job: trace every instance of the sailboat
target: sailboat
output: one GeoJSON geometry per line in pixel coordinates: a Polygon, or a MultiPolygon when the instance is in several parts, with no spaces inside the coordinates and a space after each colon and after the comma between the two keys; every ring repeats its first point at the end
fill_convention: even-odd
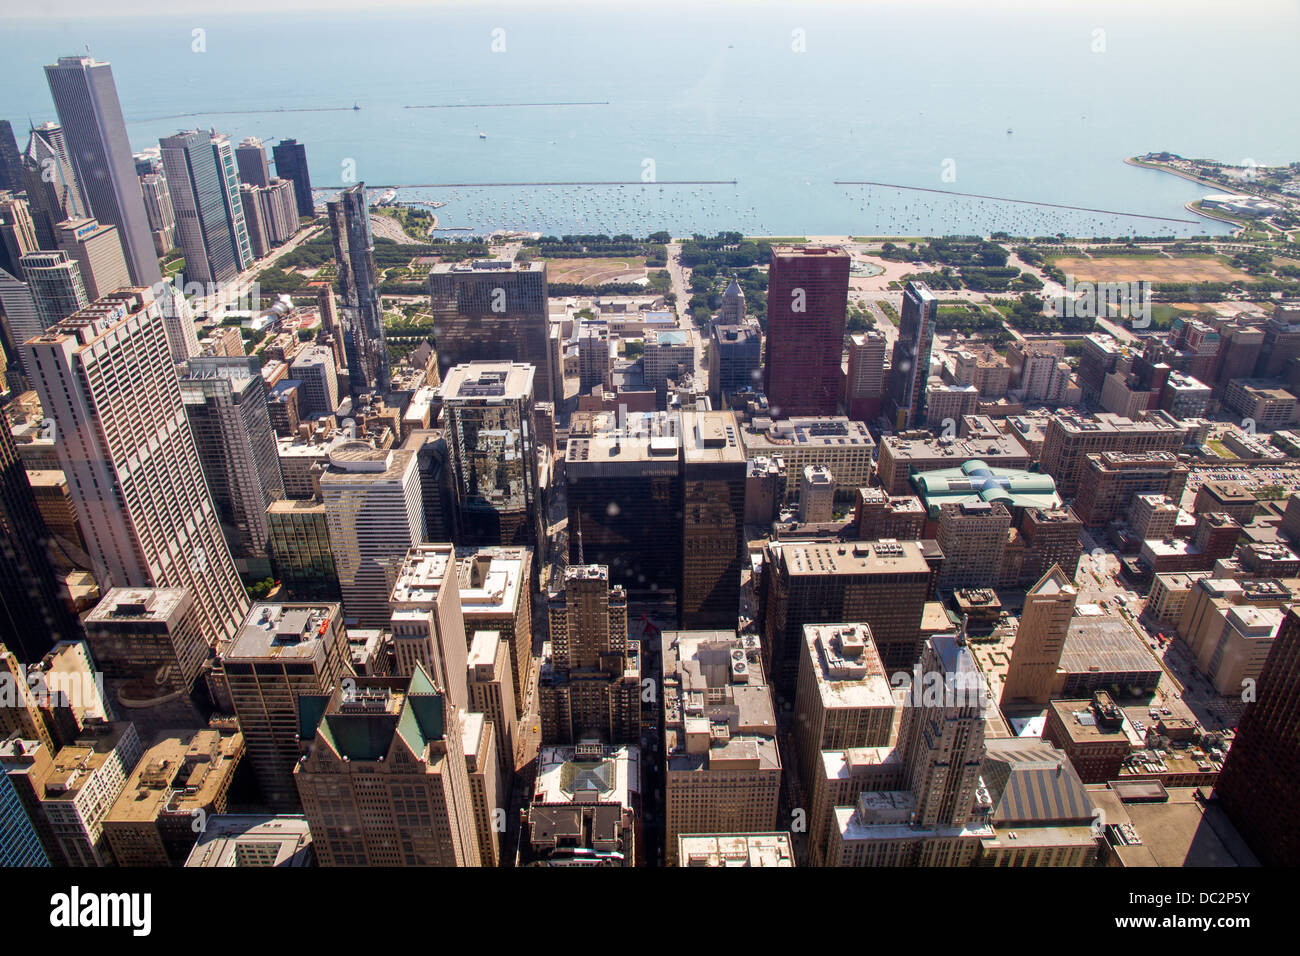
{"type": "Polygon", "coordinates": [[[478,133],[480,139],[485,139],[487,138],[487,134],[485,132],[481,131],[478,133]]]}

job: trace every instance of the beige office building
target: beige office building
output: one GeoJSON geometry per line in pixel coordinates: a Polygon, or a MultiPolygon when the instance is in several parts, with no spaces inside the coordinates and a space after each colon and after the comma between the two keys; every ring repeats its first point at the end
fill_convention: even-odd
{"type": "Polygon", "coordinates": [[[390,596],[390,629],[393,639],[396,675],[409,677],[421,665],[461,712],[469,708],[465,680],[468,644],[461,607],[455,551],[451,544],[421,544],[410,549],[402,564],[390,596]]]}
{"type": "Polygon", "coordinates": [[[1064,673],[1060,672],[1060,660],[1078,595],[1074,584],[1056,565],[1027,592],[1000,700],[1003,706],[1016,701],[1047,704],[1056,690],[1064,684],[1064,673]]]}
{"type": "Polygon", "coordinates": [[[475,634],[470,646],[467,661],[468,708],[489,718],[495,728],[496,750],[501,772],[507,783],[513,776],[515,765],[515,742],[518,736],[518,722],[514,704],[515,698],[512,685],[509,646],[496,631],[480,631],[475,634]]]}
{"type": "Polygon", "coordinates": [[[461,549],[459,567],[460,601],[468,642],[478,630],[496,631],[509,647],[515,712],[522,715],[527,709],[527,696],[534,679],[535,665],[533,652],[531,590],[533,553],[530,549],[522,547],[487,547],[474,550],[461,549]]]}

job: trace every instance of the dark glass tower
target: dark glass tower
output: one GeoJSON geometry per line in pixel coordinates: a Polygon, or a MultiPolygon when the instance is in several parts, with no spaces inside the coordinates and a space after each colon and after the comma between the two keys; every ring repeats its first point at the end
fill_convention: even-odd
{"type": "Polygon", "coordinates": [[[278,178],[292,181],[299,215],[303,217],[311,217],[315,215],[315,208],[304,146],[293,139],[283,139],[271,148],[278,178]]]}
{"type": "Polygon", "coordinates": [[[374,248],[364,183],[359,183],[342,191],[337,199],[327,204],[342,303],[342,320],[353,394],[375,389],[387,394],[390,383],[385,334],[378,290],[378,278],[373,255],[374,248]]]}

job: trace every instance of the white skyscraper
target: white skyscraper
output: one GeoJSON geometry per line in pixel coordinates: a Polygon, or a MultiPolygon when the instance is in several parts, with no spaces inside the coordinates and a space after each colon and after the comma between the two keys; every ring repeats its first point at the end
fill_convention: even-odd
{"type": "Polygon", "coordinates": [[[48,329],[24,347],[46,415],[54,421],[56,446],[97,575],[104,586],[185,587],[193,592],[209,642],[233,635],[249,604],[221,530],[190,430],[157,302],[147,288],[113,292],[48,329]]]}

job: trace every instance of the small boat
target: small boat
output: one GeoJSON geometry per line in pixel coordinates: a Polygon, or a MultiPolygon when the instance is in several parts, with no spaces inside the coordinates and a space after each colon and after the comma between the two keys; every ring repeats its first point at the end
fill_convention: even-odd
{"type": "Polygon", "coordinates": [[[356,101],[354,101],[354,105],[352,109],[354,111],[358,111],[361,109],[360,108],[356,101]]]}
{"type": "Polygon", "coordinates": [[[478,134],[480,139],[486,139],[487,137],[486,133],[482,131],[481,130],[478,134]]]}
{"type": "Polygon", "coordinates": [[[1012,128],[1007,128],[1006,133],[1010,136],[1013,132],[1012,128]]]}

